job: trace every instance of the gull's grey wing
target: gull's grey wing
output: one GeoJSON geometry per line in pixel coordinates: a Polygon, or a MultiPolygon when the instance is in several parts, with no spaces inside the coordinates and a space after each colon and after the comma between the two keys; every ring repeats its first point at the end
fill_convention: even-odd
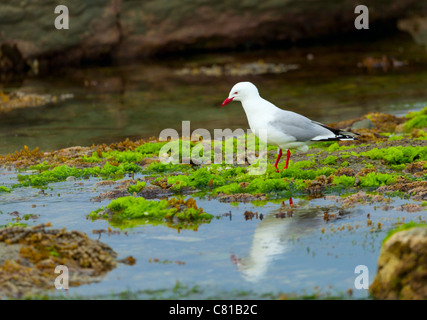
{"type": "Polygon", "coordinates": [[[278,113],[276,118],[268,123],[271,126],[277,130],[287,135],[295,137],[296,141],[307,141],[311,140],[316,137],[321,136],[329,136],[332,138],[336,134],[329,129],[303,116],[293,112],[283,110],[283,112],[278,113]]]}

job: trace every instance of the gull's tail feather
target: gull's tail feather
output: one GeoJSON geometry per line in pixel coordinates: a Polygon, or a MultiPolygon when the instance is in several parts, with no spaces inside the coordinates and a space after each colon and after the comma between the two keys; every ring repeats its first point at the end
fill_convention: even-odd
{"type": "Polygon", "coordinates": [[[319,136],[315,137],[310,141],[337,141],[354,140],[358,140],[357,137],[359,134],[353,132],[345,131],[338,129],[332,128],[323,124],[313,121],[315,123],[331,131],[334,135],[335,136],[319,136]]]}

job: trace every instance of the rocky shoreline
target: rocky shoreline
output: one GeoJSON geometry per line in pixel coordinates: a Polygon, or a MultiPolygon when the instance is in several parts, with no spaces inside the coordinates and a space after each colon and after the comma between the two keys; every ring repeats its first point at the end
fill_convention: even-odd
{"type": "MultiPolygon", "coordinates": [[[[12,171],[18,169],[27,171],[22,175],[17,172],[17,184],[0,187],[0,192],[12,193],[17,189],[32,186],[40,189],[42,193],[47,186],[62,181],[77,181],[84,178],[97,177],[101,179],[96,185],[105,188],[93,201],[111,200],[110,204],[88,214],[88,220],[104,219],[112,226],[122,229],[143,224],[163,225],[180,230],[184,228],[197,229],[199,225],[209,223],[213,217],[197,205],[197,198],[202,195],[227,203],[258,201],[271,201],[292,197],[303,197],[309,200],[324,197],[335,201],[341,211],[365,203],[377,203],[384,212],[393,208],[388,199],[389,194],[399,195],[412,200],[413,204],[400,206],[397,210],[424,213],[427,206],[427,148],[426,143],[427,108],[401,117],[375,113],[353,120],[334,124],[338,127],[350,129],[360,134],[359,140],[321,144],[311,147],[307,154],[294,154],[289,169],[276,173],[273,164],[276,148],[268,148],[268,165],[266,173],[260,176],[251,176],[248,172],[249,164],[232,166],[219,164],[166,164],[159,162],[159,157],[170,156],[158,154],[166,142],[160,142],[155,139],[134,141],[126,140],[119,143],[70,148],[47,152],[25,149],[14,153],[0,156],[0,165],[12,171]],[[348,193],[345,197],[338,196],[343,189],[348,193]],[[190,196],[185,202],[181,196],[190,196]]],[[[10,259],[0,262],[0,293],[12,297],[22,297],[23,293],[31,293],[31,283],[14,282],[12,286],[8,284],[14,272],[25,274],[42,286],[36,287],[43,291],[43,283],[47,283],[51,278],[43,278],[43,268],[52,267],[57,258],[75,260],[76,268],[92,268],[96,276],[116,266],[115,253],[105,253],[102,243],[89,241],[86,236],[76,231],[67,232],[47,229],[48,226],[25,228],[15,226],[0,229],[0,250],[8,250],[15,242],[26,246],[16,249],[10,259]],[[70,246],[67,239],[57,244],[55,239],[60,236],[66,239],[72,235],[79,237],[78,243],[88,242],[88,247],[99,246],[103,249],[90,254],[91,259],[101,259],[99,263],[85,261],[82,254],[68,256],[60,250],[63,242],[70,246]],[[34,248],[33,234],[37,234],[37,238],[55,237],[34,248]],[[108,259],[107,268],[102,267],[108,259]]],[[[378,292],[379,285],[375,284],[372,292],[374,298],[401,297],[405,299],[427,297],[420,290],[412,295],[383,295],[378,292]]],[[[335,219],[337,214],[327,214],[324,219],[335,219]]],[[[75,285],[89,281],[80,279],[75,285]]]]}

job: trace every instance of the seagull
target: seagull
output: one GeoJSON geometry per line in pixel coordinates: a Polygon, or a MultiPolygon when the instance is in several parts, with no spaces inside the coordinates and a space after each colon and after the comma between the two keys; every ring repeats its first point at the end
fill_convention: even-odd
{"type": "Polygon", "coordinates": [[[290,156],[290,150],[296,150],[305,152],[309,149],[309,145],[316,142],[324,141],[356,140],[357,133],[347,132],[332,128],[321,123],[317,122],[297,113],[280,109],[270,102],[261,97],[256,86],[250,82],[239,82],[233,86],[228,97],[222,104],[222,107],[233,101],[240,101],[246,114],[250,128],[256,134],[261,130],[265,130],[267,134],[267,141],[264,142],[278,147],[278,156],[274,165],[279,173],[278,164],[282,154],[282,150],[287,150],[287,157],[284,169],[288,168],[290,156]]]}

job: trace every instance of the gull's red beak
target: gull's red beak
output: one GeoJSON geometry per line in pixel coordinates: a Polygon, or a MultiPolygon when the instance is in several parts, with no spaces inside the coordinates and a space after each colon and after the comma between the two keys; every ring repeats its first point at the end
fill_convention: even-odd
{"type": "Polygon", "coordinates": [[[222,106],[224,106],[229,103],[235,98],[233,97],[231,98],[229,98],[225,99],[223,103],[222,102],[222,106]]]}

